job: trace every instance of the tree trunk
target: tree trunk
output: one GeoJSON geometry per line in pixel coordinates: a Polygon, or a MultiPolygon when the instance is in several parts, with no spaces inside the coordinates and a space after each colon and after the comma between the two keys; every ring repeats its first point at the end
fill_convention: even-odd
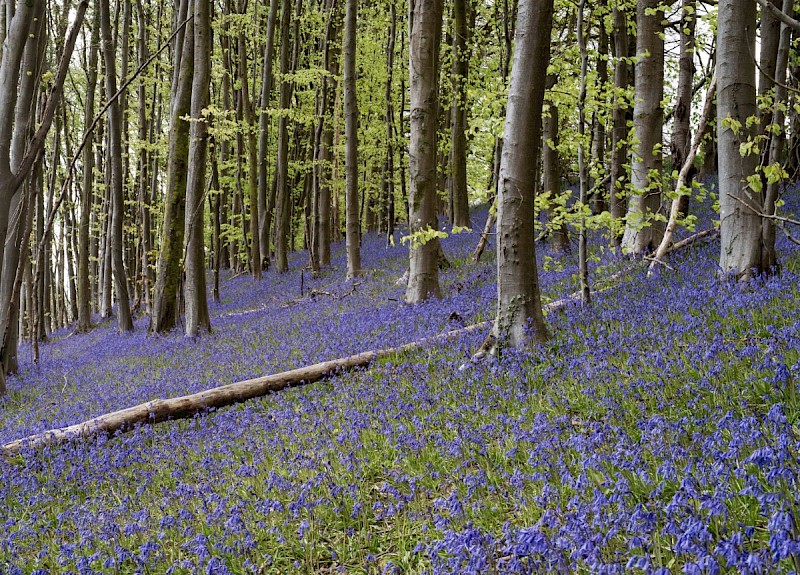
{"type": "Polygon", "coordinates": [[[314,174],[315,217],[314,240],[315,260],[320,267],[330,266],[331,214],[330,160],[333,136],[333,120],[336,86],[336,77],[339,69],[337,51],[340,45],[337,41],[339,30],[339,10],[335,0],[329,0],[328,10],[329,12],[323,49],[324,65],[330,76],[323,77],[320,97],[319,116],[316,131],[314,174]]]}
{"type": "Polygon", "coordinates": [[[249,96],[249,85],[247,71],[247,51],[244,32],[240,31],[238,37],[238,72],[240,87],[240,101],[246,126],[248,126],[247,135],[248,193],[250,212],[250,267],[254,280],[261,280],[262,262],[262,251],[260,247],[260,240],[258,202],[258,177],[257,152],[255,116],[249,96]]]}
{"type": "Polygon", "coordinates": [[[438,257],[441,249],[438,237],[426,237],[438,230],[437,205],[437,128],[438,106],[438,65],[442,18],[442,0],[415,0],[410,20],[409,66],[410,90],[410,121],[409,171],[410,179],[409,200],[410,266],[406,297],[407,303],[419,303],[432,296],[441,297],[438,273],[438,257]]]}
{"type": "MultiPolygon", "coordinates": [[[[670,145],[673,170],[680,170],[683,166],[689,150],[691,141],[690,126],[692,91],[692,86],[695,69],[693,62],[695,50],[694,45],[696,4],[695,0],[683,0],[680,25],[681,39],[677,95],[673,116],[673,130],[670,145]]],[[[679,205],[679,213],[685,216],[688,212],[690,195],[682,195],[679,205]]],[[[692,179],[696,171],[691,165],[684,185],[691,186],[692,179]]]]}
{"type": "MultiPolygon", "coordinates": [[[[767,165],[776,170],[781,169],[785,139],[785,117],[784,106],[787,102],[788,97],[786,85],[787,70],[792,31],[787,25],[782,24],[775,68],[775,93],[770,134],[767,165]]],[[[778,264],[777,253],[775,248],[776,236],[775,221],[768,217],[764,217],[762,223],[762,253],[761,270],[770,271],[778,264]]],[[[768,180],[764,201],[764,213],[768,216],[775,214],[776,204],[779,197],[781,181],[768,180]]],[[[783,0],[783,12],[792,17],[794,5],[793,0],[783,0]]]]}
{"type": "MultiPolygon", "coordinates": [[[[606,210],[606,198],[608,187],[605,182],[606,126],[606,113],[603,109],[593,112],[592,127],[593,134],[591,138],[592,148],[593,177],[589,178],[589,202],[592,214],[597,215],[606,210]]],[[[607,89],[608,77],[608,37],[605,26],[604,10],[597,14],[600,21],[598,27],[598,50],[596,66],[596,88],[599,92],[601,100],[605,99],[603,95],[607,89]]]]}
{"type": "Polygon", "coordinates": [[[260,98],[258,155],[258,183],[257,196],[259,244],[261,255],[261,269],[268,269],[271,255],[269,231],[266,224],[268,204],[268,174],[267,157],[268,151],[270,118],[266,111],[268,107],[274,85],[273,69],[274,51],[274,39],[278,8],[281,0],[270,0],[270,6],[266,31],[266,40],[262,70],[262,82],[260,98]]]}
{"type": "MultiPolygon", "coordinates": [[[[90,223],[92,200],[94,189],[94,165],[93,134],[89,134],[82,153],[83,157],[83,175],[80,202],[80,219],[78,239],[78,313],[77,332],[88,332],[92,327],[91,317],[90,254],[90,223]]],[[[84,129],[88,130],[94,118],[94,106],[97,77],[99,30],[99,13],[94,14],[88,60],[87,82],[84,111],[84,129]]]]}
{"type": "Polygon", "coordinates": [[[544,342],[548,336],[542,310],[534,241],[534,202],[538,173],[543,101],[550,50],[550,36],[553,12],[553,0],[521,0],[518,9],[516,39],[503,138],[504,142],[498,184],[497,261],[498,307],[493,333],[496,346],[524,347],[528,341],[528,328],[532,326],[534,342],[544,342]]]}
{"type": "Polygon", "coordinates": [[[346,233],[347,277],[352,278],[361,275],[360,236],[360,228],[358,184],[358,128],[359,118],[356,87],[356,35],[358,0],[346,0],[346,6],[344,38],[344,105],[346,145],[345,149],[346,193],[346,233]]]}
{"type": "MultiPolygon", "coordinates": [[[[119,101],[115,100],[108,106],[107,125],[110,149],[111,251],[112,270],[116,294],[118,327],[120,331],[132,331],[134,327],[131,315],[128,292],[128,282],[123,259],[123,222],[125,210],[124,201],[122,156],[122,119],[119,101]]],[[[111,26],[109,0],[100,0],[100,23],[103,42],[103,51],[105,67],[106,94],[113,95],[117,93],[116,62],[111,26]]]]}
{"type": "MultiPolygon", "coordinates": [[[[627,19],[625,11],[620,8],[614,8],[614,41],[615,57],[614,80],[615,89],[612,113],[611,159],[610,174],[610,188],[609,207],[612,218],[617,222],[621,222],[625,214],[626,198],[626,187],[628,176],[626,167],[628,159],[628,104],[627,99],[622,93],[626,92],[630,84],[630,65],[627,60],[629,49],[628,40],[627,19]]],[[[620,244],[622,238],[621,234],[615,233],[615,243],[620,244]]]]}
{"type": "Polygon", "coordinates": [[[580,84],[578,107],[578,159],[579,181],[579,204],[581,211],[579,226],[578,251],[578,259],[579,277],[581,292],[581,302],[585,305],[590,303],[590,291],[588,281],[588,274],[586,220],[583,214],[583,207],[587,205],[589,180],[588,167],[585,159],[586,154],[587,140],[585,132],[586,128],[586,116],[585,112],[587,92],[588,52],[584,29],[585,7],[585,0],[580,0],[578,8],[577,21],[577,33],[581,63],[580,84]]]}
{"type": "Polygon", "coordinates": [[[468,193],[467,186],[467,141],[466,137],[468,104],[467,99],[467,88],[469,68],[469,57],[467,45],[469,30],[467,20],[468,0],[454,0],[453,7],[454,12],[453,31],[453,57],[451,78],[452,82],[451,135],[450,177],[451,225],[466,228],[470,226],[468,193]]]}
{"type": "MultiPolygon", "coordinates": [[[[186,319],[185,324],[185,336],[195,337],[202,331],[210,331],[211,327],[206,295],[204,234],[205,228],[204,203],[208,129],[208,124],[203,119],[203,110],[209,106],[209,93],[211,74],[211,30],[209,2],[198,0],[193,2],[194,10],[193,30],[194,34],[194,69],[191,91],[191,121],[186,190],[185,229],[185,261],[186,275],[184,293],[186,319]]],[[[260,274],[260,263],[256,249],[254,261],[260,274]]],[[[252,153],[253,166],[251,175],[255,177],[255,149],[252,153]]],[[[252,201],[251,210],[256,213],[255,197],[251,197],[252,201]]],[[[256,225],[252,229],[255,243],[258,237],[256,225]]],[[[254,177],[250,187],[255,191],[256,183],[254,177]]],[[[255,146],[254,135],[251,143],[255,146]]]]}
{"type": "MultiPolygon", "coordinates": [[[[762,10],[759,27],[760,31],[760,43],[758,83],[758,97],[768,97],[775,86],[776,72],[781,27],[781,23],[773,12],[769,10],[762,10]]],[[[780,1],[772,0],[766,0],[780,9],[780,1]]],[[[769,116],[762,119],[765,126],[769,122],[769,116]]],[[[758,128],[759,133],[764,134],[764,126],[758,128]]]]}
{"type": "Polygon", "coordinates": [[[559,138],[559,114],[558,107],[551,102],[548,106],[548,113],[543,119],[543,140],[542,159],[543,181],[542,190],[544,194],[549,194],[548,202],[550,206],[548,213],[548,220],[549,236],[553,245],[559,252],[570,252],[569,235],[565,219],[566,206],[562,205],[558,200],[561,195],[561,179],[560,160],[558,148],[559,138]]]}
{"type": "MultiPolygon", "coordinates": [[[[149,253],[151,249],[150,238],[151,233],[149,188],[150,184],[149,168],[151,159],[148,146],[142,146],[139,152],[138,167],[137,207],[138,215],[140,278],[141,285],[140,291],[146,312],[151,313],[151,303],[150,294],[151,290],[150,257],[149,253]]],[[[139,142],[153,144],[151,135],[153,119],[148,118],[147,109],[148,105],[147,98],[146,83],[141,81],[138,88],[139,122],[139,142]]],[[[137,0],[137,9],[139,30],[137,46],[139,66],[143,66],[149,57],[148,33],[146,24],[147,20],[142,0],[137,0]]]]}
{"type": "Polygon", "coordinates": [[[396,4],[392,3],[390,7],[390,25],[387,40],[387,77],[385,87],[385,93],[387,102],[385,113],[386,135],[386,154],[384,162],[383,175],[384,202],[383,207],[385,219],[387,246],[392,245],[393,241],[395,213],[395,136],[394,131],[395,117],[393,97],[394,69],[396,39],[397,17],[396,4]]]}
{"type": "MultiPolygon", "coordinates": [[[[174,65],[171,100],[171,125],[168,157],[167,164],[168,168],[166,198],[162,231],[162,245],[159,253],[153,302],[153,311],[150,322],[150,332],[163,333],[176,327],[180,314],[179,300],[182,276],[182,264],[184,243],[190,124],[185,118],[191,113],[191,97],[194,60],[193,56],[194,36],[193,21],[184,26],[183,34],[176,37],[176,49],[174,53],[174,65]],[[180,37],[182,41],[181,49],[177,49],[177,41],[180,37]]],[[[192,13],[193,0],[182,0],[179,16],[176,20],[176,26],[184,21],[187,15],[192,13]]]]}
{"type": "Polygon", "coordinates": [[[762,219],[759,213],[763,207],[762,194],[748,185],[748,178],[754,176],[759,159],[756,153],[741,155],[739,146],[755,135],[755,129],[749,126],[748,118],[757,116],[755,74],[752,57],[755,47],[756,3],[749,0],[720,0],[717,39],[717,69],[718,95],[717,99],[720,223],[721,244],[720,263],[721,272],[742,279],[750,278],[754,270],[760,273],[762,264],[761,241],[762,219]]]}
{"type": "Polygon", "coordinates": [[[632,193],[629,199],[625,233],[622,242],[623,250],[634,255],[642,255],[657,246],[663,233],[663,224],[653,219],[661,207],[662,184],[661,180],[662,164],[661,146],[662,142],[663,112],[661,105],[664,81],[664,13],[659,0],[643,0],[637,4],[637,62],[635,66],[635,95],[633,124],[635,137],[638,142],[634,156],[631,181],[632,193]]]}
{"type": "MultiPolygon", "coordinates": [[[[277,272],[282,273],[288,271],[288,261],[291,203],[291,190],[289,186],[288,166],[289,158],[288,118],[286,112],[290,107],[292,88],[291,81],[286,77],[290,70],[290,39],[291,5],[290,0],[282,0],[281,13],[281,26],[280,67],[281,73],[279,107],[281,111],[278,122],[278,134],[276,168],[277,175],[276,186],[275,213],[275,268],[277,272]]],[[[269,209],[267,219],[267,228],[269,229],[269,209]]]]}

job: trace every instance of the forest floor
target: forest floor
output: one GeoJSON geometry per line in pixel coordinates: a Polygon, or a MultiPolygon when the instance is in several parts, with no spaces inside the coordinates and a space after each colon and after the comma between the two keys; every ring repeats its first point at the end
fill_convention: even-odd
{"type": "MultiPolygon", "coordinates": [[[[487,334],[481,332],[375,363],[373,367],[179,421],[139,427],[129,433],[78,441],[0,461],[0,573],[618,573],[775,573],[800,571],[798,462],[800,407],[796,386],[800,370],[800,255],[781,237],[782,274],[742,286],[717,279],[718,242],[712,241],[677,253],[650,279],[640,265],[594,298],[591,308],[573,304],[547,317],[552,339],[527,353],[511,352],[459,370],[487,334]]],[[[162,337],[147,336],[147,318],[138,320],[135,334],[119,335],[110,321],[83,335],[56,334],[34,367],[28,347],[22,350],[20,374],[9,380],[9,394],[0,407],[0,441],[4,442],[160,397],[170,397],[372,349],[389,347],[493,317],[496,302],[492,247],[479,265],[468,260],[486,215],[475,215],[474,232],[454,235],[443,242],[453,267],[442,272],[444,299],[415,306],[402,304],[403,289],[395,284],[407,265],[407,247],[368,233],[363,242],[364,277],[345,282],[342,246],[337,244],[332,268],[314,280],[303,270],[306,254],[295,253],[290,272],[255,282],[243,275],[221,283],[222,303],[211,305],[213,334],[191,341],[178,332],[162,337]]],[[[545,303],[575,291],[575,258],[551,253],[539,251],[545,303]]],[[[630,263],[608,249],[596,249],[591,276],[596,283],[630,263]]]]}

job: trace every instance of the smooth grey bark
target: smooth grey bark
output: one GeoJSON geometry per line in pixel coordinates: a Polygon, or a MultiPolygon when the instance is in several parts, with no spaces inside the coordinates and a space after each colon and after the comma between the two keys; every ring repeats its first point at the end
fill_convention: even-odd
{"type": "MultiPolygon", "coordinates": [[[[792,32],[791,28],[785,24],[781,24],[778,50],[776,55],[774,104],[771,121],[772,127],[767,156],[767,165],[780,165],[782,161],[786,135],[785,130],[785,118],[784,105],[788,99],[786,82],[789,54],[792,32]]],[[[775,267],[778,263],[777,253],[775,248],[776,236],[775,220],[769,217],[764,217],[762,223],[762,255],[761,270],[768,271],[775,267]]],[[[767,183],[763,211],[766,216],[771,216],[775,214],[777,201],[779,197],[781,182],[776,181],[767,183]]],[[[794,4],[793,0],[783,0],[782,11],[789,16],[793,16],[794,4]]]]}
{"type": "Polygon", "coordinates": [[[548,336],[542,309],[534,240],[534,204],[538,174],[542,114],[547,68],[550,57],[550,39],[553,11],[553,0],[521,0],[518,9],[516,36],[503,139],[503,148],[498,182],[497,255],[497,278],[498,292],[497,313],[493,333],[496,347],[524,347],[529,343],[528,328],[533,328],[533,341],[544,342],[548,336]]]}
{"type": "MultiPolygon", "coordinates": [[[[288,122],[287,111],[289,110],[293,86],[287,76],[292,66],[290,50],[292,46],[290,36],[290,25],[292,18],[290,0],[283,0],[281,8],[281,31],[280,62],[281,78],[279,104],[280,113],[278,123],[278,134],[276,168],[275,228],[274,232],[275,258],[275,270],[280,273],[288,271],[288,260],[291,208],[291,190],[288,173],[289,153],[288,122]]],[[[269,208],[266,222],[269,222],[269,208]]]]}
{"type": "Polygon", "coordinates": [[[269,233],[266,223],[268,204],[268,173],[267,158],[269,142],[269,132],[270,118],[267,111],[274,85],[273,65],[275,40],[274,40],[278,8],[281,0],[270,0],[270,7],[267,21],[265,46],[262,67],[262,82],[260,96],[258,151],[258,178],[257,197],[259,245],[261,256],[261,269],[268,269],[271,254],[269,233]]]}
{"type": "Polygon", "coordinates": [[[344,73],[343,87],[344,92],[345,138],[346,209],[346,234],[347,278],[358,277],[361,273],[360,238],[360,229],[358,181],[358,129],[359,117],[356,87],[356,35],[358,0],[346,0],[343,55],[344,73]]]}
{"type": "MultiPolygon", "coordinates": [[[[594,177],[589,178],[588,200],[592,214],[597,215],[606,210],[607,202],[607,190],[611,188],[605,183],[606,129],[606,114],[604,110],[600,110],[593,113],[591,125],[592,125],[591,150],[594,177]]],[[[602,11],[596,16],[600,19],[598,26],[598,51],[595,64],[596,74],[595,84],[600,92],[607,90],[608,76],[608,47],[609,39],[606,31],[604,15],[602,11]]],[[[591,35],[590,30],[586,32],[591,35]]]]}
{"type": "Polygon", "coordinates": [[[387,102],[385,112],[386,136],[386,154],[384,162],[383,173],[384,203],[382,209],[385,218],[387,246],[391,245],[394,232],[395,218],[395,137],[394,129],[395,123],[395,115],[393,98],[395,49],[396,43],[397,15],[396,6],[392,3],[390,9],[390,25],[387,36],[387,58],[386,62],[387,76],[385,87],[385,93],[387,102]]]}
{"type": "MultiPolygon", "coordinates": [[[[139,260],[141,269],[140,274],[140,297],[146,311],[151,313],[151,299],[152,277],[150,258],[151,243],[150,239],[151,231],[150,197],[149,198],[150,176],[149,171],[151,156],[148,146],[142,146],[139,152],[138,163],[137,210],[139,238],[139,260]]],[[[140,82],[138,87],[139,123],[139,141],[153,143],[153,130],[154,118],[148,116],[148,97],[145,82],[140,82]]],[[[137,42],[138,61],[140,67],[145,66],[150,55],[149,50],[149,35],[146,23],[148,18],[145,12],[142,0],[137,0],[137,12],[139,28],[137,42]]]]}
{"type": "MultiPolygon", "coordinates": [[[[90,220],[92,197],[94,190],[94,151],[92,147],[93,134],[90,134],[82,152],[83,164],[83,174],[80,201],[80,218],[78,234],[78,264],[77,268],[78,310],[77,330],[82,333],[91,329],[90,256],[90,220]]],[[[84,104],[84,123],[85,129],[89,127],[94,117],[94,107],[97,76],[99,32],[99,12],[96,12],[93,20],[88,59],[88,67],[86,71],[86,92],[84,104]]]]}
{"type": "MultiPolygon", "coordinates": [[[[0,291],[0,332],[2,339],[0,346],[4,367],[0,372],[0,394],[5,390],[4,376],[6,368],[15,369],[19,300],[26,263],[19,255],[26,251],[30,232],[29,218],[24,215],[32,213],[30,191],[42,187],[41,155],[56,112],[61,103],[64,81],[69,70],[71,58],[88,5],[85,0],[77,6],[72,27],[64,42],[59,41],[60,57],[48,94],[42,97],[38,116],[34,114],[40,82],[46,45],[45,6],[43,2],[27,2],[12,16],[0,66],[0,102],[11,107],[0,111],[0,187],[0,219],[3,226],[4,253],[2,287],[0,291]],[[13,229],[8,229],[8,199],[14,214],[13,229]],[[36,186],[29,182],[27,198],[23,200],[21,190],[31,175],[36,186]],[[21,46],[11,46],[12,40],[22,42],[21,46]],[[20,29],[27,30],[26,34],[15,36],[20,29]],[[18,56],[23,57],[21,70],[19,60],[13,60],[18,56]],[[6,78],[5,73],[12,74],[16,78],[6,78]]],[[[40,243],[37,255],[38,268],[43,269],[42,259],[43,249],[40,243]]],[[[64,20],[60,32],[67,28],[64,20]]]]}
{"type": "Polygon", "coordinates": [[[468,0],[453,0],[453,33],[452,37],[453,59],[451,71],[452,91],[451,127],[450,180],[450,220],[452,225],[465,228],[470,226],[467,180],[467,141],[466,134],[468,118],[467,86],[469,71],[469,55],[467,46],[469,31],[467,19],[468,0]]]}
{"type": "MultiPolygon", "coordinates": [[[[767,97],[775,86],[777,60],[781,30],[781,22],[773,10],[765,9],[761,11],[759,27],[760,41],[757,93],[759,97],[767,97]]],[[[780,9],[780,1],[766,0],[777,9],[780,9]]],[[[764,126],[760,126],[759,133],[763,133],[764,126]]],[[[765,118],[764,125],[769,121],[765,118]]]]}
{"type": "MultiPolygon", "coordinates": [[[[617,6],[613,11],[614,25],[614,49],[615,55],[614,80],[615,90],[612,113],[610,180],[609,210],[612,217],[617,221],[621,221],[625,214],[626,206],[626,186],[628,182],[628,175],[626,167],[628,156],[628,124],[629,107],[627,99],[623,94],[629,88],[631,79],[630,65],[627,61],[629,51],[627,21],[626,12],[617,6]]],[[[621,235],[615,234],[614,240],[617,244],[621,243],[621,235]]]]}
{"type": "MultiPolygon", "coordinates": [[[[4,335],[2,343],[2,368],[4,373],[13,373],[17,371],[19,288],[16,284],[20,273],[20,256],[28,236],[24,236],[24,227],[28,218],[29,201],[24,197],[24,187],[16,189],[11,197],[10,220],[3,247],[3,269],[0,281],[0,325],[3,329],[4,335]]],[[[31,36],[26,44],[20,71],[22,77],[19,84],[19,91],[16,106],[10,158],[11,172],[18,172],[32,135],[36,116],[36,104],[39,99],[38,94],[44,59],[44,49],[47,42],[47,33],[44,24],[44,8],[40,4],[36,13],[38,25],[32,28],[31,36]]],[[[56,143],[60,134],[60,117],[56,121],[56,143]]],[[[30,183],[27,187],[30,194],[30,183]]]]}
{"type": "MultiPolygon", "coordinates": [[[[4,241],[7,236],[12,198],[17,190],[14,184],[15,175],[11,163],[11,150],[14,139],[15,123],[19,84],[22,76],[20,69],[29,36],[32,32],[36,14],[41,13],[43,0],[36,2],[21,2],[13,16],[7,22],[7,30],[0,62],[0,237],[4,241]]],[[[5,270],[2,259],[0,259],[0,269],[5,270]]],[[[3,250],[0,249],[0,258],[3,258],[3,250]]]]}
{"type": "MultiPolygon", "coordinates": [[[[692,86],[695,69],[693,61],[695,52],[694,45],[696,14],[696,0],[682,0],[682,5],[680,31],[680,52],[676,103],[673,109],[673,129],[670,141],[670,146],[673,170],[680,170],[683,166],[689,151],[691,139],[690,123],[692,92],[692,86]]],[[[688,214],[689,202],[689,195],[683,195],[679,204],[679,213],[684,215],[688,214]]],[[[691,165],[685,182],[690,184],[695,172],[691,165]]]]}
{"type": "Polygon", "coordinates": [[[438,64],[442,19],[442,0],[415,0],[410,25],[409,58],[410,101],[409,190],[409,230],[411,237],[409,278],[405,298],[408,303],[419,303],[432,296],[441,297],[438,273],[438,260],[441,249],[438,237],[432,237],[423,242],[417,236],[438,230],[437,205],[437,128],[438,106],[438,64]]]}
{"type": "MultiPolygon", "coordinates": [[[[107,112],[107,126],[110,151],[111,246],[111,260],[117,306],[117,323],[120,331],[132,331],[134,327],[131,315],[128,292],[128,282],[123,260],[123,234],[124,204],[122,150],[122,120],[119,100],[114,100],[109,106],[107,112]]],[[[106,91],[109,96],[117,93],[116,59],[111,28],[109,0],[100,0],[100,25],[103,45],[106,91]]]]}
{"type": "Polygon", "coordinates": [[[555,104],[549,103],[547,107],[547,113],[543,118],[542,176],[542,192],[549,195],[548,225],[549,231],[548,235],[554,247],[558,250],[564,252],[570,251],[569,236],[564,215],[565,206],[560,207],[557,199],[561,194],[561,180],[560,157],[558,148],[559,142],[559,110],[555,104]]]}
{"type": "MultiPolygon", "coordinates": [[[[193,34],[194,38],[193,54],[194,66],[191,93],[191,121],[186,191],[185,230],[185,269],[186,277],[184,287],[185,315],[185,335],[193,337],[204,331],[210,331],[211,327],[206,295],[204,230],[205,226],[204,198],[206,187],[206,168],[208,133],[208,125],[203,116],[203,110],[208,107],[211,75],[211,28],[209,3],[201,0],[193,2],[194,8],[193,34]]],[[[257,242],[257,230],[255,226],[251,229],[257,242]]],[[[256,253],[257,268],[260,273],[260,264],[256,253]]],[[[255,214],[256,210],[255,203],[250,207],[255,214]]]]}
{"type": "Polygon", "coordinates": [[[240,87],[240,102],[245,123],[249,128],[247,132],[247,161],[248,171],[247,186],[249,202],[250,242],[250,269],[255,280],[261,280],[262,264],[262,251],[260,247],[260,229],[258,206],[258,176],[256,130],[255,116],[249,94],[249,86],[247,70],[247,49],[244,32],[240,31],[238,37],[238,72],[240,87]]]}
{"type": "Polygon", "coordinates": [[[625,232],[622,241],[622,250],[633,255],[642,255],[657,246],[663,233],[663,224],[653,218],[661,208],[662,185],[661,176],[663,162],[661,149],[664,112],[661,107],[664,83],[664,13],[660,0],[643,0],[637,3],[637,61],[635,67],[635,96],[633,118],[633,127],[637,144],[634,151],[631,181],[632,192],[629,198],[625,232]]]}
{"type": "MultiPolygon", "coordinates": [[[[578,8],[577,23],[577,33],[581,63],[580,74],[580,86],[578,104],[578,111],[579,115],[578,126],[579,139],[578,144],[579,197],[580,208],[587,205],[589,192],[589,177],[586,159],[586,119],[585,115],[587,91],[588,53],[584,28],[585,22],[585,0],[580,0],[578,8]]],[[[581,302],[585,305],[590,303],[590,290],[588,282],[588,272],[586,222],[585,217],[581,216],[579,224],[578,251],[578,260],[581,302]]]]}
{"type": "MultiPolygon", "coordinates": [[[[156,273],[156,280],[153,298],[153,310],[150,320],[150,332],[163,333],[176,327],[180,314],[179,298],[181,291],[182,263],[184,252],[185,217],[190,125],[185,119],[191,112],[191,97],[194,60],[193,56],[194,38],[194,25],[190,20],[176,40],[182,36],[183,44],[180,50],[174,50],[174,67],[170,107],[171,125],[167,163],[167,185],[161,241],[156,273]]],[[[180,15],[191,14],[193,0],[182,0],[180,15]]],[[[186,17],[177,18],[176,23],[182,22],[186,17]]]]}
{"type": "Polygon", "coordinates": [[[759,159],[757,154],[740,155],[740,145],[755,135],[755,128],[747,126],[747,119],[757,115],[756,98],[756,75],[752,55],[755,49],[756,4],[751,0],[720,0],[719,5],[717,40],[717,72],[718,94],[717,100],[720,226],[721,245],[720,260],[720,272],[742,279],[749,279],[754,272],[760,272],[762,263],[761,242],[761,211],[763,204],[762,194],[748,185],[747,178],[754,175],[759,159]],[[738,129],[734,130],[731,122],[735,122],[738,129]]]}
{"type": "Polygon", "coordinates": [[[330,74],[323,78],[320,90],[318,111],[319,115],[315,132],[314,191],[314,227],[313,242],[314,260],[319,267],[330,266],[331,219],[331,172],[330,165],[333,140],[333,118],[336,89],[336,79],[339,69],[338,56],[341,46],[337,41],[340,27],[340,12],[336,0],[328,0],[328,21],[322,50],[325,70],[330,74]]]}

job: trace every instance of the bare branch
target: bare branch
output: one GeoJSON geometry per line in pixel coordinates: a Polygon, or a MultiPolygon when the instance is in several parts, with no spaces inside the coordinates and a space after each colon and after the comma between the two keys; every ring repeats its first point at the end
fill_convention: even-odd
{"type": "Polygon", "coordinates": [[[780,9],[766,0],[756,0],[761,7],[763,11],[767,11],[769,12],[783,23],[795,31],[800,33],[800,22],[792,18],[786,14],[780,9]]]}

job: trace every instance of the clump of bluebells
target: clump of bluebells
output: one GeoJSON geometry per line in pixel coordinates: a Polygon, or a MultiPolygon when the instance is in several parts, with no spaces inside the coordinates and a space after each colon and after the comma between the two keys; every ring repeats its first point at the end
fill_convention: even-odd
{"type": "MultiPolygon", "coordinates": [[[[596,294],[592,307],[571,306],[547,318],[553,337],[546,345],[460,368],[486,335],[479,333],[385,360],[371,368],[191,418],[26,454],[2,465],[0,572],[17,573],[537,573],[788,573],[800,571],[798,462],[800,411],[795,388],[800,372],[800,305],[796,257],[787,243],[779,246],[787,261],[782,275],[740,286],[715,278],[716,245],[709,244],[675,255],[654,279],[637,266],[611,290],[596,294]]],[[[398,344],[491,317],[495,308],[492,258],[476,266],[468,261],[477,234],[457,234],[444,243],[454,267],[443,272],[445,299],[412,307],[402,304],[402,289],[394,284],[406,265],[404,248],[385,249],[382,237],[364,237],[365,277],[344,283],[341,250],[333,270],[299,284],[304,255],[296,254],[291,272],[256,283],[242,276],[223,283],[223,302],[213,306],[214,334],[191,342],[176,334],[154,337],[114,334],[112,325],[47,344],[38,368],[25,363],[0,414],[0,437],[6,440],[161,396],[170,396],[373,348],[398,344]]],[[[562,264],[541,271],[546,298],[555,300],[575,289],[573,258],[549,254],[562,264]]],[[[628,264],[608,251],[594,261],[595,276],[628,264]]]]}

